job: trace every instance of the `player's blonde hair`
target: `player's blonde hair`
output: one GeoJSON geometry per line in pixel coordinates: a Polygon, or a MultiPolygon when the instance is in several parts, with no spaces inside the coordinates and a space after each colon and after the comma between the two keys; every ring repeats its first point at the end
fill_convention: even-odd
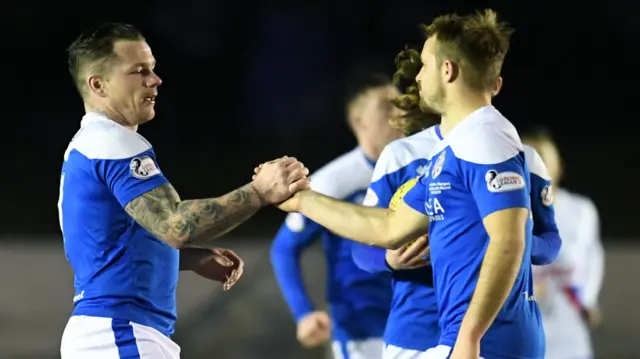
{"type": "Polygon", "coordinates": [[[488,9],[471,15],[461,16],[454,14],[450,14],[437,17],[431,24],[424,27],[428,37],[436,37],[436,58],[439,67],[444,60],[449,60],[458,66],[461,70],[463,80],[469,86],[475,89],[485,91],[493,91],[500,76],[502,66],[510,45],[510,38],[514,31],[507,23],[498,21],[498,17],[495,11],[488,9]]]}
{"type": "Polygon", "coordinates": [[[420,131],[423,129],[436,124],[439,120],[439,116],[433,113],[429,113],[427,109],[421,109],[419,90],[415,78],[422,65],[419,52],[413,49],[407,47],[396,56],[395,62],[397,68],[393,78],[394,84],[399,88],[406,87],[405,91],[392,101],[395,106],[404,111],[404,114],[391,118],[390,122],[391,126],[400,130],[406,135],[410,135],[420,131]],[[403,86],[404,83],[409,83],[409,86],[403,86]]]}

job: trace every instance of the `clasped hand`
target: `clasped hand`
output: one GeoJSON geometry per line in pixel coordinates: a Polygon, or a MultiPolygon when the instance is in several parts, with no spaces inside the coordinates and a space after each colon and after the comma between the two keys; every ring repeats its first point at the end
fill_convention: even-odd
{"type": "Polygon", "coordinates": [[[261,164],[254,169],[254,174],[252,178],[252,184],[263,200],[269,204],[275,204],[281,209],[285,210],[294,208],[295,194],[309,188],[309,180],[307,177],[309,170],[299,161],[293,157],[284,156],[284,157],[261,164]]]}

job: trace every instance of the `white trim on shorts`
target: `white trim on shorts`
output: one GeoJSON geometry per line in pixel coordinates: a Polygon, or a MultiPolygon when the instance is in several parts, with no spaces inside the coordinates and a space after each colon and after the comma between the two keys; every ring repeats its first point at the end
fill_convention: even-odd
{"type": "MultiPolygon", "coordinates": [[[[444,345],[439,345],[426,351],[419,351],[415,350],[405,349],[391,345],[388,345],[385,347],[383,359],[447,359],[451,353],[452,347],[444,345]]],[[[479,359],[483,359],[482,357],[479,359]]]]}
{"type": "Polygon", "coordinates": [[[370,339],[346,341],[348,342],[332,341],[331,346],[334,359],[383,359],[384,343],[382,338],[368,338],[370,339]]]}
{"type": "Polygon", "coordinates": [[[60,351],[62,359],[180,359],[180,347],[169,338],[153,328],[124,320],[87,316],[72,316],[66,326],[62,338],[60,351]]]}

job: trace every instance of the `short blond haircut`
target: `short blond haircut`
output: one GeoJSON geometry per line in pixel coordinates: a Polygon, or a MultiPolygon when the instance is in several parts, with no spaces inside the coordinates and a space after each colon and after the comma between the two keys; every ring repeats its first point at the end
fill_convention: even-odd
{"type": "Polygon", "coordinates": [[[429,25],[424,27],[428,37],[436,38],[436,58],[440,66],[445,59],[451,61],[460,67],[463,79],[467,85],[477,90],[492,91],[495,87],[500,76],[502,66],[510,45],[510,38],[514,30],[506,23],[498,21],[497,12],[488,9],[471,15],[461,16],[454,14],[449,14],[438,17],[429,25]]]}

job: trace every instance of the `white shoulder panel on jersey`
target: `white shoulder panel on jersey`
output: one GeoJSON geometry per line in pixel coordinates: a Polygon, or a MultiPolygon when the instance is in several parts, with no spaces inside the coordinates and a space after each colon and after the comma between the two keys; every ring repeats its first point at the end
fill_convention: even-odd
{"type": "Polygon", "coordinates": [[[551,180],[548,170],[541,157],[538,153],[533,147],[523,144],[523,148],[526,162],[528,166],[530,172],[534,174],[547,181],[551,180]]]}
{"type": "Polygon", "coordinates": [[[468,162],[487,165],[501,163],[517,155],[523,148],[520,138],[514,126],[492,106],[488,106],[473,113],[453,130],[451,134],[444,141],[450,146],[456,157],[468,162]]]}
{"type": "Polygon", "coordinates": [[[440,140],[436,132],[436,126],[432,126],[422,131],[410,136],[393,141],[385,147],[375,167],[371,182],[377,181],[387,174],[392,173],[406,166],[415,160],[423,158],[427,159],[433,149],[440,140]]]}
{"type": "Polygon", "coordinates": [[[81,129],[72,140],[66,153],[65,158],[71,150],[75,149],[90,159],[103,159],[110,160],[130,158],[151,148],[151,144],[139,134],[124,127],[110,120],[101,114],[93,113],[88,113],[83,117],[81,129]]]}
{"type": "Polygon", "coordinates": [[[373,171],[372,165],[368,163],[360,148],[356,148],[338,157],[322,167],[310,176],[310,183],[311,189],[319,193],[338,199],[344,199],[358,190],[363,190],[367,188],[373,171]]]}

